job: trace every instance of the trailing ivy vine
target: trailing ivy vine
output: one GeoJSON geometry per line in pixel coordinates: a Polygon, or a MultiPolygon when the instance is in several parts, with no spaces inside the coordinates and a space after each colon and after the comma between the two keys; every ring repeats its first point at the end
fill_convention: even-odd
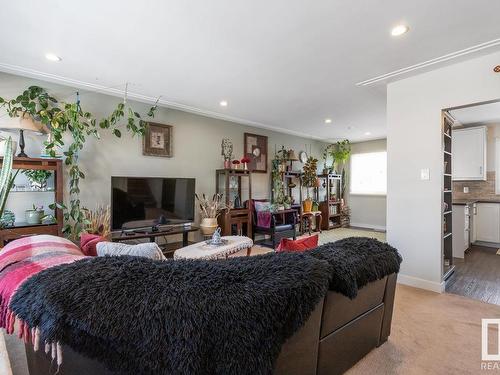
{"type": "MultiPolygon", "coordinates": [[[[9,117],[16,117],[29,116],[35,120],[41,122],[49,128],[52,134],[51,141],[44,142],[48,156],[56,157],[56,150],[65,146],[63,138],[65,134],[71,134],[71,142],[63,153],[64,163],[68,167],[70,204],[66,205],[62,202],[56,202],[51,208],[58,208],[64,210],[64,220],[63,233],[73,239],[78,238],[86,224],[85,208],[81,206],[80,196],[80,180],[85,178],[85,174],[79,166],[78,161],[79,152],[83,149],[88,135],[100,139],[100,130],[107,130],[120,139],[122,134],[121,121],[126,119],[125,130],[134,135],[144,135],[147,125],[146,121],[124,101],[119,103],[112,113],[98,122],[91,113],[83,110],[81,106],[78,92],[75,103],[61,103],[44,89],[38,86],[30,86],[14,99],[6,100],[0,96],[0,108],[5,107],[9,117]]],[[[148,111],[147,116],[153,117],[157,106],[156,102],[148,111]]]]}

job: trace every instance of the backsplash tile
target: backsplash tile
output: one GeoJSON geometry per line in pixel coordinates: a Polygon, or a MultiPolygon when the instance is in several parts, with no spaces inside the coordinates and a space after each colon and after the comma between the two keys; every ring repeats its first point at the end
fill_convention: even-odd
{"type": "Polygon", "coordinates": [[[500,195],[495,194],[495,181],[496,177],[494,171],[487,171],[487,181],[453,181],[453,199],[456,200],[470,199],[473,200],[496,200],[500,199],[500,195]],[[469,187],[469,193],[463,193],[463,187],[469,187]]]}

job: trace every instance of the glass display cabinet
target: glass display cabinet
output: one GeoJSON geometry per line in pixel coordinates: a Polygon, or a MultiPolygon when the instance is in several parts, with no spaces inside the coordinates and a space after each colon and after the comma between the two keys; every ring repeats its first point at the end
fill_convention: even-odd
{"type": "Polygon", "coordinates": [[[247,170],[229,169],[220,169],[216,171],[216,193],[223,194],[224,202],[233,208],[226,213],[220,215],[218,221],[223,235],[244,235],[252,238],[252,225],[251,214],[249,206],[246,202],[252,199],[251,190],[251,172],[247,170]]]}

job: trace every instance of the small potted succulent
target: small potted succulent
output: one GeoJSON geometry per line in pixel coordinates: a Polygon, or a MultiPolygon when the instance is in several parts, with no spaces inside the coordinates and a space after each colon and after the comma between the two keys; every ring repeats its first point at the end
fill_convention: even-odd
{"type": "Polygon", "coordinates": [[[33,204],[32,208],[25,211],[25,218],[27,223],[30,224],[40,224],[44,215],[44,211],[43,206],[36,206],[33,204]]]}
{"type": "Polygon", "coordinates": [[[250,163],[250,161],[251,161],[249,157],[246,156],[241,159],[241,163],[243,164],[243,168],[244,170],[248,170],[248,163],[250,163]]]}

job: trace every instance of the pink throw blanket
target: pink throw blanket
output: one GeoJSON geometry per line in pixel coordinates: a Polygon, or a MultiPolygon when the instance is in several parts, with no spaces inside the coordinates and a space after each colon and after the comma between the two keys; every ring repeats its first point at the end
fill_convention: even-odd
{"type": "Polygon", "coordinates": [[[260,227],[266,228],[270,228],[271,222],[271,212],[267,211],[258,211],[257,214],[257,226],[260,227]]]}
{"type": "MultiPolygon", "coordinates": [[[[14,326],[16,318],[8,306],[12,297],[24,281],[30,277],[45,269],[61,264],[70,263],[85,257],[76,245],[70,241],[59,237],[47,235],[38,235],[24,238],[13,241],[4,247],[0,252],[0,328],[5,328],[8,334],[14,333],[14,326]]],[[[32,333],[25,323],[19,320],[20,324],[19,337],[24,339],[25,343],[32,341],[32,333]]]]}

